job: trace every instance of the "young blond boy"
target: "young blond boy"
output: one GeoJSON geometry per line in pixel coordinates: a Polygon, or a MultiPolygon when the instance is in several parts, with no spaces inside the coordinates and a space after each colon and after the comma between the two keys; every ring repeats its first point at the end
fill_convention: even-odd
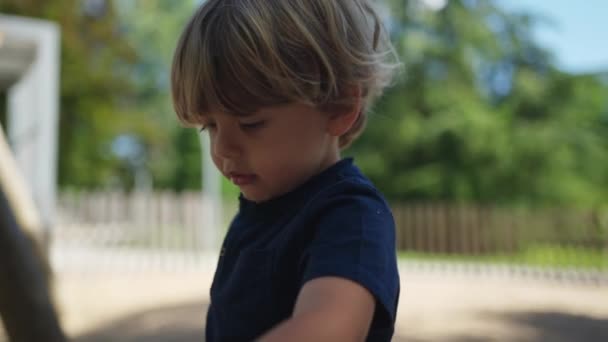
{"type": "Polygon", "coordinates": [[[172,90],[174,106],[181,121],[188,125],[200,127],[210,135],[212,158],[218,170],[240,188],[240,208],[225,238],[210,293],[211,301],[207,317],[206,341],[391,341],[399,295],[399,279],[396,262],[394,222],[389,208],[382,196],[354,165],[351,158],[341,159],[340,153],[363,130],[371,103],[389,83],[397,65],[393,63],[394,51],[369,0],[209,0],[204,2],[184,29],[175,53],[172,71],[172,90]]]}

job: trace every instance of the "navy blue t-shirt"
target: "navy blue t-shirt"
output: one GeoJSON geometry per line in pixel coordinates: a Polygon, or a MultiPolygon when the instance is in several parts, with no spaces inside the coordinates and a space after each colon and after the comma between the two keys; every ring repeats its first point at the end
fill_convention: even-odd
{"type": "Polygon", "coordinates": [[[250,341],[262,335],[291,316],[300,290],[307,281],[323,276],[336,276],[351,280],[365,287],[376,298],[376,307],[367,341],[390,341],[393,334],[399,294],[399,278],[396,260],[394,221],[388,205],[381,195],[353,164],[352,158],[340,161],[289,193],[269,201],[257,204],[240,197],[240,209],[226,234],[210,293],[211,300],[207,316],[206,341],[250,341]]]}

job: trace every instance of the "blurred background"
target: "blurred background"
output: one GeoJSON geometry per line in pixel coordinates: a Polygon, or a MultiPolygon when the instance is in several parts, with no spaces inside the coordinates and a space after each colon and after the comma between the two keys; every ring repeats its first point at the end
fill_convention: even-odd
{"type": "MultiPolygon", "coordinates": [[[[365,133],[346,152],[386,195],[396,217],[402,289],[395,341],[608,341],[608,46],[607,1],[576,2],[563,0],[377,0],[387,28],[404,65],[404,72],[376,105],[365,133]]],[[[214,173],[205,153],[205,140],[196,130],[180,128],[171,106],[169,72],[172,54],[180,31],[200,1],[138,0],[1,0],[0,5],[0,126],[11,153],[0,157],[0,166],[17,165],[13,173],[5,172],[0,186],[6,193],[21,179],[40,219],[26,233],[41,236],[41,248],[53,274],[51,288],[60,323],[69,338],[79,341],[193,341],[202,339],[209,286],[217,258],[217,248],[236,207],[237,189],[214,173]]],[[[24,205],[10,198],[13,212],[19,217],[24,205]]]]}

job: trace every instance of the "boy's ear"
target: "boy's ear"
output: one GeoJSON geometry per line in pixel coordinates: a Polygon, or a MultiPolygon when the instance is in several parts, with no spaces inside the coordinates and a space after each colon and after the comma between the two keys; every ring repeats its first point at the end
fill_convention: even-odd
{"type": "Polygon", "coordinates": [[[352,105],[348,106],[346,110],[341,110],[330,113],[330,117],[328,125],[328,133],[333,136],[339,137],[347,133],[358,119],[361,114],[361,86],[354,86],[348,95],[352,97],[353,101],[352,105]]]}

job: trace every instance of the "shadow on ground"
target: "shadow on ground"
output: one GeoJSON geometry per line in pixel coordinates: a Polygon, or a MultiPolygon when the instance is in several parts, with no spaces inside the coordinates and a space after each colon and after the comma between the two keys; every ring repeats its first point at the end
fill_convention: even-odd
{"type": "Polygon", "coordinates": [[[525,326],[534,330],[536,334],[536,341],[568,342],[575,341],[587,341],[591,342],[600,341],[608,341],[608,318],[604,318],[600,319],[582,315],[571,314],[559,312],[519,312],[521,313],[498,314],[495,318],[506,320],[515,325],[525,326]]]}
{"type": "Polygon", "coordinates": [[[547,341],[556,342],[603,342],[608,341],[608,318],[597,318],[581,315],[572,314],[560,312],[540,311],[529,311],[525,312],[511,312],[507,313],[487,312],[479,315],[479,319],[497,321],[501,322],[513,329],[512,331],[520,331],[525,332],[524,336],[515,337],[485,336],[478,336],[474,335],[449,338],[441,341],[452,342],[470,342],[493,341],[526,342],[543,342],[547,341]]]}
{"type": "MultiPolygon", "coordinates": [[[[422,336],[395,336],[393,342],[432,342],[436,341],[457,342],[503,341],[524,342],[539,342],[543,341],[560,342],[601,342],[608,341],[608,319],[602,319],[559,312],[543,312],[512,312],[508,313],[494,312],[484,312],[479,314],[479,320],[499,321],[515,331],[520,330],[526,332],[524,336],[515,337],[487,336],[479,336],[474,334],[463,336],[452,336],[436,340],[427,339],[422,336]]],[[[96,342],[117,341],[141,342],[148,341],[179,342],[204,341],[204,325],[208,302],[195,302],[179,305],[149,310],[118,319],[74,339],[77,342],[96,342]]]]}
{"type": "Polygon", "coordinates": [[[181,342],[204,341],[204,325],[208,304],[204,302],[193,302],[184,304],[148,310],[121,318],[99,327],[94,330],[72,339],[77,342],[105,342],[109,341],[118,342],[161,342],[181,342]]]}

